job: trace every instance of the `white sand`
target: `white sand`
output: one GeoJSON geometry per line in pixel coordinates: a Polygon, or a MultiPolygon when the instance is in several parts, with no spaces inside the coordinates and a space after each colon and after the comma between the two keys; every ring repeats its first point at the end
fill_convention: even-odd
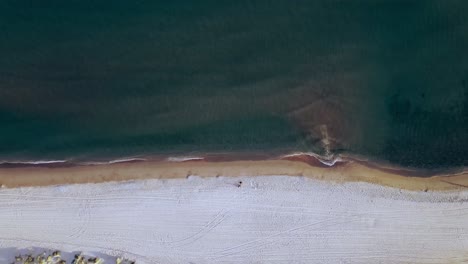
{"type": "Polygon", "coordinates": [[[70,252],[75,251],[93,252],[97,254],[122,255],[134,259],[139,263],[364,263],[468,263],[468,191],[436,192],[411,192],[365,183],[331,183],[300,177],[270,176],[266,177],[234,177],[145,180],[130,182],[42,187],[28,187],[0,190],[0,251],[31,247],[52,248],[70,252]]]}

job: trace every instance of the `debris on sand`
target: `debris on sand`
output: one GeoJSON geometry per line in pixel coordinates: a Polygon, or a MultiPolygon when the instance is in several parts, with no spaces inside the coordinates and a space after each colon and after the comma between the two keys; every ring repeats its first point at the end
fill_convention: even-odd
{"type": "MultiPolygon", "coordinates": [[[[44,251],[44,252],[37,254],[27,254],[19,255],[15,256],[14,261],[10,264],[104,264],[104,260],[98,257],[86,256],[82,254],[76,254],[71,262],[67,262],[67,260],[63,259],[60,251],[53,251],[52,253],[48,253],[44,251]]],[[[135,261],[132,261],[119,257],[115,260],[115,264],[135,264],[135,261]]]]}

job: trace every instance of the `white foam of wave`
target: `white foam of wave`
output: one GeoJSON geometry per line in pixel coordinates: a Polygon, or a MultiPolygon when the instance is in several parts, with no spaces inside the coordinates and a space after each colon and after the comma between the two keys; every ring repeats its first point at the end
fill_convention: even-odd
{"type": "Polygon", "coordinates": [[[138,161],[147,161],[147,159],[141,158],[125,158],[123,159],[118,159],[107,162],[110,164],[119,163],[127,162],[138,161]]]}
{"type": "Polygon", "coordinates": [[[141,158],[121,158],[123,159],[110,160],[112,161],[99,162],[95,161],[85,162],[79,163],[82,165],[101,165],[112,164],[128,162],[137,161],[147,161],[147,159],[141,158]]]}
{"type": "Polygon", "coordinates": [[[65,163],[68,161],[66,160],[40,160],[36,161],[0,161],[0,164],[18,164],[33,165],[50,164],[61,163],[65,163]]]}
{"type": "Polygon", "coordinates": [[[167,158],[167,161],[174,162],[180,162],[189,161],[198,160],[202,160],[205,158],[201,157],[199,157],[193,156],[195,157],[188,156],[184,156],[186,157],[171,157],[167,158]]]}
{"type": "Polygon", "coordinates": [[[322,156],[312,152],[297,152],[295,153],[289,154],[281,156],[281,158],[286,158],[290,157],[303,156],[303,155],[310,156],[315,158],[320,162],[325,165],[330,166],[330,167],[335,165],[338,162],[340,162],[344,160],[339,156],[335,155],[329,156],[322,156]]]}

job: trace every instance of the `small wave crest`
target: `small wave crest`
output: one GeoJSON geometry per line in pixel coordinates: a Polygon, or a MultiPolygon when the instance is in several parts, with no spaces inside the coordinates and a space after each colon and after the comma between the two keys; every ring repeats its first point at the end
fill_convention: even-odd
{"type": "Polygon", "coordinates": [[[67,160],[47,160],[25,161],[10,161],[6,160],[0,161],[0,167],[20,167],[39,166],[37,167],[45,166],[58,167],[78,165],[104,165],[122,163],[134,162],[147,161],[147,159],[143,158],[122,158],[108,161],[85,161],[79,162],[81,161],[67,160]]]}
{"type": "Polygon", "coordinates": [[[69,161],[65,160],[39,160],[37,161],[0,161],[0,165],[35,165],[52,164],[57,164],[66,163],[69,161]]]}
{"type": "Polygon", "coordinates": [[[84,165],[101,165],[112,164],[123,163],[134,162],[147,161],[147,159],[143,158],[120,158],[122,159],[118,159],[107,161],[92,161],[79,163],[79,164],[84,165]]]}
{"type": "Polygon", "coordinates": [[[200,160],[204,160],[204,158],[202,157],[194,157],[189,156],[185,157],[171,157],[167,158],[167,161],[174,162],[182,162],[191,161],[200,160]]]}
{"type": "Polygon", "coordinates": [[[315,159],[321,163],[322,164],[331,167],[335,165],[336,163],[345,161],[338,155],[330,155],[324,156],[311,152],[298,152],[296,153],[288,154],[281,156],[281,159],[295,158],[306,157],[311,157],[315,159]]]}

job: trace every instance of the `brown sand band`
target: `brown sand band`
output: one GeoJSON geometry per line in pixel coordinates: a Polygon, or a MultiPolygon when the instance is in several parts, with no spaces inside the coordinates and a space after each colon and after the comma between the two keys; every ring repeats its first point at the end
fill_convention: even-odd
{"type": "Polygon", "coordinates": [[[165,179],[184,178],[191,175],[205,177],[230,176],[234,177],[279,175],[298,176],[337,182],[366,182],[403,189],[424,191],[431,190],[456,190],[468,187],[468,172],[463,172],[451,175],[437,175],[429,177],[417,177],[405,176],[386,169],[381,169],[364,165],[358,162],[346,162],[332,167],[316,166],[297,160],[258,160],[254,161],[219,161],[215,162],[205,161],[188,161],[184,162],[158,161],[135,162],[88,166],[60,167],[51,168],[43,167],[8,168],[0,168],[0,183],[5,187],[42,186],[87,183],[98,183],[112,181],[123,181],[143,179],[165,179]]]}

